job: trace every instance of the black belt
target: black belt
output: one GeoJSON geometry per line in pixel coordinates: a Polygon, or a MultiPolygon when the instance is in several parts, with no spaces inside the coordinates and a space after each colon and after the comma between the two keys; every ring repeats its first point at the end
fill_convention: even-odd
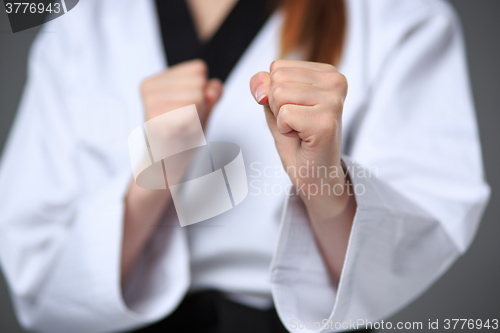
{"type": "MultiPolygon", "coordinates": [[[[276,312],[275,307],[268,310],[261,310],[245,306],[227,299],[226,299],[222,293],[214,290],[209,290],[188,295],[171,315],[156,323],[144,328],[134,331],[136,333],[252,333],[285,333],[289,332],[283,325],[276,312]]],[[[367,333],[370,330],[362,330],[367,333]]]]}

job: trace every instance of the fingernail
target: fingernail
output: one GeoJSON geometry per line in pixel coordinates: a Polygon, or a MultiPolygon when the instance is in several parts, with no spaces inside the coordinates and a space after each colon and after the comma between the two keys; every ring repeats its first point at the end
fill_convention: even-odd
{"type": "Polygon", "coordinates": [[[255,94],[255,99],[256,99],[258,103],[266,96],[266,90],[264,86],[260,86],[256,89],[255,94]]]}

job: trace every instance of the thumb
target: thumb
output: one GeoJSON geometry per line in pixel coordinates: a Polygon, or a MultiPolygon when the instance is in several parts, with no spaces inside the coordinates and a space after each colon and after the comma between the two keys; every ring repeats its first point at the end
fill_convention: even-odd
{"type": "Polygon", "coordinates": [[[208,116],[217,102],[219,101],[223,91],[223,83],[218,79],[210,79],[207,83],[204,90],[205,108],[206,117],[208,118],[208,116]]]}
{"type": "Polygon", "coordinates": [[[257,103],[264,106],[265,115],[270,130],[273,136],[276,140],[280,140],[280,135],[277,126],[277,122],[276,118],[271,110],[269,106],[269,97],[270,75],[268,72],[259,72],[252,77],[250,81],[250,88],[253,96],[257,103]]]}
{"type": "Polygon", "coordinates": [[[268,105],[268,95],[270,83],[270,74],[266,72],[259,72],[252,77],[250,81],[250,88],[253,96],[257,102],[262,105],[268,105]]]}

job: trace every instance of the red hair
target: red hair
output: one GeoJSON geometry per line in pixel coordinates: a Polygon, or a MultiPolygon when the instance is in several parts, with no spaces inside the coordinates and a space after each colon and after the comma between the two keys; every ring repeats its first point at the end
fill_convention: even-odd
{"type": "Polygon", "coordinates": [[[346,6],[344,0],[281,0],[281,4],[285,15],[281,39],[281,55],[285,56],[290,52],[297,50],[303,51],[306,60],[333,64],[337,66],[341,59],[345,37],[346,27],[346,6]]]}

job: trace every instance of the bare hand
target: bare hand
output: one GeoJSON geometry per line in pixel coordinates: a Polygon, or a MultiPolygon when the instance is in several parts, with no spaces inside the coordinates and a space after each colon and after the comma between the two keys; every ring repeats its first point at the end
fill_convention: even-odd
{"type": "Polygon", "coordinates": [[[306,203],[311,200],[311,196],[326,197],[325,193],[318,193],[327,186],[332,190],[336,189],[338,194],[345,184],[341,163],[341,126],[343,106],[347,93],[347,80],[334,66],[327,64],[290,60],[277,60],[271,64],[270,73],[260,72],[253,76],[250,82],[251,90],[256,101],[264,107],[267,121],[283,164],[298,192],[306,203]]]}

